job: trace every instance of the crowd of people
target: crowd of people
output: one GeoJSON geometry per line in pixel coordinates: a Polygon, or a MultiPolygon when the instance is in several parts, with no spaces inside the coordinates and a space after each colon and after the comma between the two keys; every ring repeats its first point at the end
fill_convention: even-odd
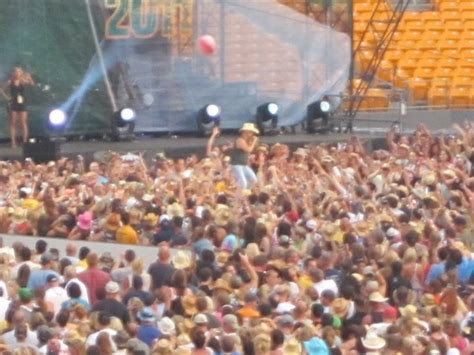
{"type": "MultiPolygon", "coordinates": [[[[474,124],[455,125],[456,134],[435,136],[422,124],[411,134],[402,135],[393,128],[386,134],[387,149],[371,151],[355,136],[341,143],[310,145],[292,151],[284,144],[265,145],[258,142],[256,129],[247,125],[237,143],[249,157],[248,166],[236,169],[234,147],[216,145],[220,130],[214,128],[207,147],[207,156],[172,160],[159,153],[150,165],[139,154],[113,154],[86,165],[81,156],[42,164],[0,161],[0,232],[18,235],[15,244],[0,246],[0,348],[2,354],[179,354],[312,355],[335,354],[471,354],[474,350],[474,263],[472,251],[474,240],[474,124]],[[157,260],[149,265],[131,246],[120,259],[107,252],[99,254],[80,243],[86,240],[156,247],[157,260]],[[40,237],[69,239],[65,254],[40,237]],[[37,236],[35,249],[26,247],[21,235],[37,236]]],[[[240,152],[237,160],[248,157],[240,152]]]]}

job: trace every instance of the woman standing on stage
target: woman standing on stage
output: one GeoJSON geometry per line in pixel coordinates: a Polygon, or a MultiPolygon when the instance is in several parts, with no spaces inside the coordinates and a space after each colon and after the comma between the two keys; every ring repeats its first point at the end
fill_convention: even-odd
{"type": "Polygon", "coordinates": [[[34,83],[31,74],[19,67],[15,67],[8,83],[10,90],[10,127],[12,147],[16,147],[16,127],[19,121],[21,123],[24,144],[28,141],[29,134],[28,129],[28,113],[26,109],[25,86],[34,85],[34,83]]]}
{"type": "Polygon", "coordinates": [[[240,130],[240,135],[236,140],[234,148],[231,152],[231,164],[238,186],[242,189],[250,189],[257,181],[257,177],[255,173],[249,165],[249,155],[255,148],[257,144],[259,131],[254,123],[245,123],[240,130]]]}

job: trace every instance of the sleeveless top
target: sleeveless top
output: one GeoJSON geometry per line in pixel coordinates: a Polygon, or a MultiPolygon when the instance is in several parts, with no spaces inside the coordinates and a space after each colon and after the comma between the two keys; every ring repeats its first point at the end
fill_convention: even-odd
{"type": "Polygon", "coordinates": [[[14,85],[13,82],[10,85],[10,89],[11,99],[14,104],[24,104],[24,99],[25,101],[24,94],[24,86],[20,84],[21,85],[14,85]]]}
{"type": "Polygon", "coordinates": [[[229,155],[231,160],[231,165],[248,165],[249,155],[248,153],[240,149],[235,148],[231,150],[229,155]]]}

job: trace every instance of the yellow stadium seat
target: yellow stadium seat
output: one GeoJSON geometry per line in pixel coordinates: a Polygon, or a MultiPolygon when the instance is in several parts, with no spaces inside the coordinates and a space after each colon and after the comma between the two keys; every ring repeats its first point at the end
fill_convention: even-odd
{"type": "Polygon", "coordinates": [[[458,44],[457,40],[449,39],[443,39],[443,40],[439,42],[438,47],[444,54],[444,51],[449,49],[449,50],[453,49],[457,51],[458,49],[458,44]]]}
{"type": "Polygon", "coordinates": [[[361,23],[367,24],[366,23],[371,19],[372,13],[370,12],[360,12],[362,13],[357,13],[354,17],[354,21],[361,23]]]}
{"type": "Polygon", "coordinates": [[[379,65],[378,69],[377,70],[377,76],[381,79],[382,79],[386,81],[391,81],[393,77],[394,70],[394,66],[393,63],[388,60],[382,60],[379,65]]]}
{"type": "MultiPolygon", "coordinates": [[[[439,5],[441,18],[444,19],[455,18],[454,14],[459,14],[459,8],[457,3],[453,2],[444,2],[439,5]]],[[[459,15],[457,15],[459,19],[459,15]]]]}
{"type": "Polygon", "coordinates": [[[469,88],[474,87],[473,85],[473,81],[472,77],[468,76],[457,76],[452,79],[452,86],[455,87],[467,87],[469,88]]]}
{"type": "Polygon", "coordinates": [[[453,72],[454,72],[453,68],[447,67],[440,67],[436,69],[433,74],[434,77],[444,77],[449,78],[453,76],[453,72]]]}
{"type": "Polygon", "coordinates": [[[374,6],[372,4],[368,3],[357,3],[353,5],[353,10],[355,14],[354,17],[358,17],[358,14],[361,13],[366,12],[370,13],[374,10],[374,6]]]}
{"type": "Polygon", "coordinates": [[[401,50],[408,50],[416,48],[416,43],[418,43],[414,40],[400,40],[398,43],[397,48],[399,48],[401,50]]]}
{"type": "Polygon", "coordinates": [[[364,104],[365,103],[364,107],[370,109],[377,110],[384,109],[388,108],[390,103],[387,95],[384,90],[375,88],[370,88],[367,92],[367,97],[362,100],[364,104]]]}
{"type": "Polygon", "coordinates": [[[459,48],[461,49],[470,48],[474,48],[474,39],[466,39],[462,38],[459,42],[459,48]]]}
{"type": "Polygon", "coordinates": [[[386,60],[388,60],[393,63],[392,64],[396,65],[403,55],[403,52],[399,50],[394,50],[390,49],[386,51],[383,58],[386,60]]]}
{"type": "Polygon", "coordinates": [[[431,68],[435,69],[438,65],[438,59],[430,57],[424,57],[426,58],[421,57],[423,58],[419,60],[417,64],[418,67],[431,68]]]}
{"type": "MultiPolygon", "coordinates": [[[[474,76],[474,68],[470,67],[458,67],[453,71],[453,75],[456,76],[470,77],[473,78],[474,76]]],[[[474,85],[474,80],[473,83],[474,85]]]]}
{"type": "Polygon", "coordinates": [[[457,30],[462,31],[464,28],[462,20],[456,19],[445,20],[445,28],[452,30],[457,30]]]}
{"type": "Polygon", "coordinates": [[[452,39],[453,40],[457,40],[461,37],[462,33],[462,30],[450,29],[446,29],[446,31],[442,33],[440,38],[441,38],[444,40],[448,40],[452,39]]]}
{"type": "Polygon", "coordinates": [[[463,23],[464,29],[470,29],[470,30],[474,29],[474,19],[468,19],[470,20],[465,20],[463,23]]]}
{"type": "Polygon", "coordinates": [[[413,76],[416,77],[417,77],[424,80],[431,80],[433,77],[434,69],[430,67],[419,67],[414,71],[413,76]]]}
{"type": "Polygon", "coordinates": [[[426,25],[431,21],[439,21],[440,19],[440,13],[437,11],[423,11],[425,12],[421,12],[421,17],[426,25]]]}
{"type": "Polygon", "coordinates": [[[438,60],[438,67],[445,67],[452,68],[454,69],[457,65],[458,60],[455,58],[447,57],[443,57],[438,60]]]}
{"type": "Polygon", "coordinates": [[[439,20],[427,21],[425,25],[425,29],[426,31],[430,31],[443,32],[444,30],[444,23],[440,18],[439,20]]]}
{"type": "Polygon", "coordinates": [[[467,2],[464,2],[459,4],[459,10],[463,12],[463,14],[467,12],[474,12],[474,3],[471,1],[467,2]]]}
{"type": "Polygon", "coordinates": [[[434,50],[424,50],[422,54],[421,58],[428,58],[439,59],[443,57],[443,55],[441,51],[437,49],[432,49],[434,50]]]}
{"type": "Polygon", "coordinates": [[[398,61],[398,68],[404,70],[409,76],[413,75],[413,73],[415,70],[417,66],[417,59],[404,56],[403,58],[398,61]]]}
{"type": "Polygon", "coordinates": [[[470,89],[467,87],[462,86],[458,87],[455,87],[450,90],[450,105],[453,107],[465,107],[469,106],[470,102],[470,89]]]}
{"type": "Polygon", "coordinates": [[[417,42],[417,48],[419,48],[423,52],[426,50],[433,50],[437,48],[437,41],[433,39],[423,39],[417,42]]]}
{"type": "Polygon", "coordinates": [[[354,22],[354,32],[357,33],[363,33],[366,29],[367,24],[363,22],[354,22]]]}
{"type": "Polygon", "coordinates": [[[424,101],[427,100],[428,88],[429,88],[428,81],[425,79],[415,77],[408,79],[408,85],[410,89],[412,94],[412,98],[414,102],[424,101]]]}
{"type": "Polygon", "coordinates": [[[421,21],[417,19],[417,20],[406,22],[404,26],[402,27],[407,31],[413,30],[422,32],[424,29],[424,25],[423,21],[421,21]]]}
{"type": "Polygon", "coordinates": [[[410,49],[405,52],[404,57],[418,59],[422,56],[423,52],[422,50],[418,49],[410,49]]]}
{"type": "Polygon", "coordinates": [[[415,21],[420,19],[420,13],[415,11],[407,11],[403,14],[402,21],[402,22],[407,23],[405,22],[415,21]]]}
{"type": "Polygon", "coordinates": [[[400,41],[410,41],[410,40],[414,41],[418,41],[421,37],[423,33],[421,30],[410,30],[405,32],[404,32],[400,39],[400,41]]]}
{"type": "Polygon", "coordinates": [[[428,103],[430,106],[443,107],[447,107],[449,104],[449,89],[444,87],[433,86],[428,91],[427,99],[428,97],[428,103]]]}
{"type": "Polygon", "coordinates": [[[406,88],[407,84],[407,81],[410,77],[410,75],[402,69],[401,68],[397,68],[395,71],[395,74],[393,79],[393,83],[395,87],[400,88],[406,88]]]}
{"type": "Polygon", "coordinates": [[[465,59],[460,59],[458,62],[458,67],[461,68],[474,68],[474,61],[469,61],[465,59]]]}
{"type": "Polygon", "coordinates": [[[474,39],[474,29],[465,28],[462,34],[461,38],[464,39],[474,39]]]}
{"type": "Polygon", "coordinates": [[[441,51],[444,57],[445,56],[446,56],[454,58],[460,58],[461,54],[457,48],[444,48],[446,49],[442,49],[441,51]]]}
{"type": "Polygon", "coordinates": [[[461,58],[474,58],[474,48],[465,48],[460,50],[461,58]]]}

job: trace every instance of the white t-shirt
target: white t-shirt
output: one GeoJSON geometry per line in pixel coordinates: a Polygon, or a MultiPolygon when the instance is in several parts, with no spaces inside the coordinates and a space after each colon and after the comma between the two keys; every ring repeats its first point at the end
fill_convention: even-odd
{"type": "Polygon", "coordinates": [[[0,300],[0,319],[5,320],[6,313],[10,305],[10,301],[7,299],[3,297],[1,297],[0,300]]]}
{"type": "Polygon", "coordinates": [[[45,298],[44,296],[45,301],[49,302],[53,305],[53,309],[55,316],[61,309],[62,304],[69,299],[69,298],[65,289],[61,287],[57,286],[58,287],[53,287],[48,289],[45,294],[45,298]]]}
{"type": "Polygon", "coordinates": [[[111,339],[113,350],[114,351],[116,350],[116,346],[114,340],[113,342],[113,338],[117,333],[118,332],[114,330],[109,328],[105,328],[105,329],[98,331],[94,333],[90,334],[86,340],[86,347],[88,347],[92,345],[96,345],[97,338],[101,332],[107,332],[109,335],[111,339]]]}
{"type": "Polygon", "coordinates": [[[314,283],[313,288],[317,291],[319,296],[321,296],[324,290],[329,290],[333,291],[336,296],[338,295],[338,287],[335,281],[330,279],[325,279],[317,283],[314,283]]]}

